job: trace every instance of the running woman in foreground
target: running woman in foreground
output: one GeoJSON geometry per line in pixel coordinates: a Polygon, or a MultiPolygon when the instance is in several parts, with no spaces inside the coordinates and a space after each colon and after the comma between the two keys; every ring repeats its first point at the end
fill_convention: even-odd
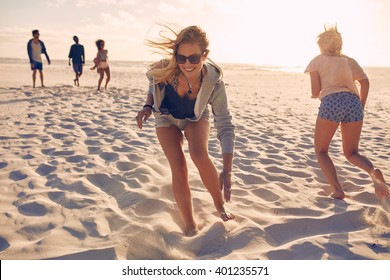
{"type": "Polygon", "coordinates": [[[184,234],[193,236],[198,230],[193,216],[192,201],[188,179],[188,171],[183,146],[183,137],[187,139],[191,158],[198,170],[202,181],[211,195],[217,212],[223,221],[231,220],[236,217],[225,208],[222,190],[226,201],[230,201],[231,191],[231,176],[234,142],[235,134],[231,116],[228,109],[228,105],[224,82],[222,80],[222,71],[215,63],[207,62],[209,51],[208,47],[209,43],[205,32],[196,26],[188,26],[177,33],[172,27],[166,26],[174,35],[173,39],[163,36],[161,40],[155,41],[148,41],[149,45],[163,51],[166,55],[166,59],[151,64],[147,75],[150,81],[150,86],[144,106],[137,114],[138,127],[142,129],[142,122],[148,119],[150,115],[154,114],[156,125],[156,134],[170,165],[172,176],[172,186],[175,199],[184,221],[184,234]],[[208,147],[210,131],[209,112],[209,103],[214,117],[214,123],[222,150],[223,168],[219,175],[216,168],[209,156],[208,147]]]}

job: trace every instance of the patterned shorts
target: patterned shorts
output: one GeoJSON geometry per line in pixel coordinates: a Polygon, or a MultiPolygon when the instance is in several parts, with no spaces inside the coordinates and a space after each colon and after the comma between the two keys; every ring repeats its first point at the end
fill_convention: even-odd
{"type": "Polygon", "coordinates": [[[339,123],[345,123],[362,121],[364,116],[362,105],[359,97],[355,94],[348,92],[338,92],[326,96],[322,99],[321,104],[319,110],[318,117],[331,121],[339,123]]]}

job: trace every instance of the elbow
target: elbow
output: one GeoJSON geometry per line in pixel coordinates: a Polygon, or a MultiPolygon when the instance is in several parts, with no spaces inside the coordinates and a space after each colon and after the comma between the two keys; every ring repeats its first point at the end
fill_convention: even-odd
{"type": "Polygon", "coordinates": [[[318,90],[312,90],[311,93],[311,98],[318,98],[320,94],[320,91],[318,90]]]}
{"type": "Polygon", "coordinates": [[[369,88],[370,84],[370,83],[369,79],[363,79],[358,81],[361,87],[364,87],[369,88]]]}

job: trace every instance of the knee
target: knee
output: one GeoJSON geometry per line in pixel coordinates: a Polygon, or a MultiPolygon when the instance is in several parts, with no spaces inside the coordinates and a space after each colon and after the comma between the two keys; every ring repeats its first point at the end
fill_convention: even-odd
{"type": "Polygon", "coordinates": [[[209,160],[209,156],[207,150],[193,150],[195,151],[190,151],[191,158],[192,160],[196,166],[203,164],[207,161],[209,160]]]}
{"type": "Polygon", "coordinates": [[[354,156],[358,154],[358,151],[356,150],[352,150],[348,151],[343,151],[345,157],[348,161],[352,161],[351,160],[354,156]]]}
{"type": "Polygon", "coordinates": [[[317,157],[318,157],[322,155],[328,155],[328,149],[317,149],[316,147],[315,152],[317,157]]]}

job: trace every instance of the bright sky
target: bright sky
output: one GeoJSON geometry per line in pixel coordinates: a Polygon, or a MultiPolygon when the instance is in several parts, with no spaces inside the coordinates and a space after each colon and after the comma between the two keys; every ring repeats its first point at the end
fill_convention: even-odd
{"type": "Polygon", "coordinates": [[[51,59],[66,59],[71,45],[73,35],[79,35],[80,43],[85,46],[87,60],[91,62],[96,53],[95,40],[100,38],[105,40],[111,60],[153,60],[152,51],[144,45],[144,39],[154,37],[154,23],[161,21],[175,23],[183,27],[190,25],[198,25],[206,31],[210,41],[211,57],[215,62],[265,64],[287,66],[304,66],[319,52],[316,42],[316,36],[323,31],[324,24],[337,24],[344,41],[344,53],[355,58],[363,66],[390,66],[390,0],[205,0],[50,0],[0,0],[0,57],[27,58],[26,45],[33,29],[39,29],[51,59]]]}

